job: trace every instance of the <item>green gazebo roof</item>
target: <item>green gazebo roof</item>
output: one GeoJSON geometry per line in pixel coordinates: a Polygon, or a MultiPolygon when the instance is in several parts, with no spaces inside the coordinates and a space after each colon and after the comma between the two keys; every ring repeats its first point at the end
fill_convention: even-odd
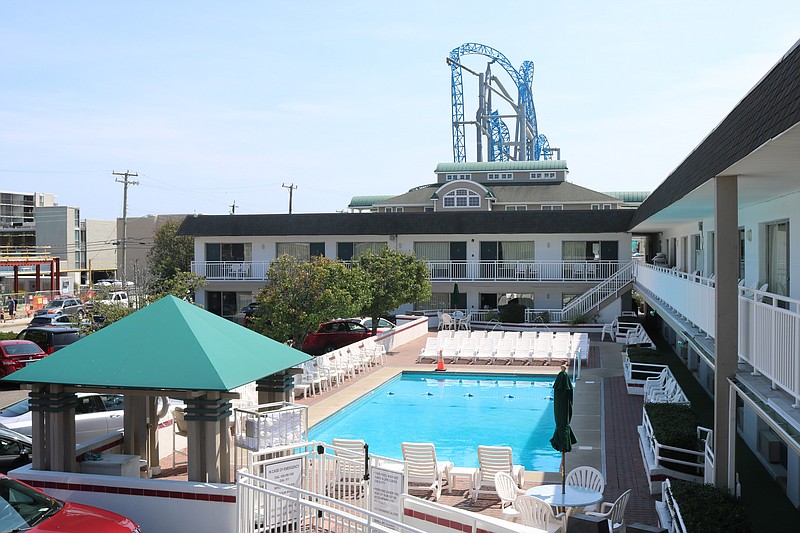
{"type": "Polygon", "coordinates": [[[138,389],[227,391],[294,366],[312,358],[306,354],[172,296],[168,296],[108,326],[3,379],[9,382],[55,384],[138,389]]]}

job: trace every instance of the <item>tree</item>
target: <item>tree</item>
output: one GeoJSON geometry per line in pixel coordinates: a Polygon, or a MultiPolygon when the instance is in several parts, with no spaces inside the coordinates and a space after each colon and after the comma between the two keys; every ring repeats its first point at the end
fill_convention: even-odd
{"type": "Polygon", "coordinates": [[[200,288],[206,286],[205,277],[178,269],[170,278],[163,279],[156,283],[147,298],[147,303],[151,303],[167,295],[173,295],[181,299],[194,303],[194,294],[200,288]]]}
{"type": "Polygon", "coordinates": [[[366,283],[362,272],[358,269],[348,269],[345,264],[322,257],[315,257],[309,262],[286,255],[282,255],[271,262],[267,278],[269,280],[256,297],[261,310],[254,319],[254,329],[278,341],[292,340],[294,346],[300,349],[308,333],[320,323],[338,317],[354,316],[363,306],[366,298],[366,283]]]}
{"type": "Polygon", "coordinates": [[[150,270],[157,280],[162,280],[172,278],[179,271],[189,272],[194,255],[194,238],[186,236],[178,236],[177,232],[182,222],[173,220],[165,223],[154,232],[154,245],[148,254],[148,259],[150,270]]]}
{"type": "Polygon", "coordinates": [[[361,310],[361,314],[372,318],[373,330],[373,335],[377,333],[378,319],[382,316],[394,310],[404,304],[427,300],[431,295],[431,288],[428,269],[426,263],[410,254],[384,247],[379,254],[368,252],[360,256],[357,263],[359,268],[364,272],[367,282],[368,299],[366,304],[361,310]]]}

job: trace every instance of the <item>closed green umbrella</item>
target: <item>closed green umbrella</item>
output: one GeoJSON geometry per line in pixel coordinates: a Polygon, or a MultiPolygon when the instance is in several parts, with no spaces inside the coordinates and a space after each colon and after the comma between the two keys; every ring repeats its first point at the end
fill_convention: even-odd
{"type": "Polygon", "coordinates": [[[453,289],[451,296],[451,306],[454,310],[459,308],[460,295],[459,288],[457,283],[455,283],[453,289]]]}
{"type": "Polygon", "coordinates": [[[560,373],[557,376],[553,386],[554,390],[554,417],[556,426],[553,437],[551,438],[550,443],[555,450],[562,452],[561,470],[562,478],[562,495],[565,491],[565,480],[566,476],[565,463],[565,453],[571,451],[573,446],[577,440],[570,426],[573,409],[573,387],[567,371],[566,365],[562,365],[560,373]]]}

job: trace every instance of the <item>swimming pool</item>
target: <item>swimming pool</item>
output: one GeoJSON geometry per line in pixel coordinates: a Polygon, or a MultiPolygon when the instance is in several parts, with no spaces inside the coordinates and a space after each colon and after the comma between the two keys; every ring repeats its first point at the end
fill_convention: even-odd
{"type": "Polygon", "coordinates": [[[329,443],[334,438],[363,439],[369,446],[370,453],[402,459],[401,446],[402,441],[433,442],[439,459],[452,461],[457,466],[478,466],[477,449],[478,444],[512,446],[515,464],[522,464],[527,470],[544,471],[559,471],[560,453],[553,450],[549,442],[555,428],[553,416],[552,387],[553,377],[456,373],[447,374],[404,372],[310,429],[310,439],[329,443]]]}

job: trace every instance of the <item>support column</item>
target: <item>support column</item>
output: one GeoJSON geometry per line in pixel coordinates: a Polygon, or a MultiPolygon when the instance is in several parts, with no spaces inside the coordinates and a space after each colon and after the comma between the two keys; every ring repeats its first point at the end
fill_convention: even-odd
{"type": "Polygon", "coordinates": [[[734,459],[731,455],[731,425],[735,425],[735,421],[731,419],[731,400],[729,378],[733,378],[737,372],[738,352],[738,189],[738,176],[722,176],[714,179],[715,217],[715,251],[716,281],[715,300],[716,306],[715,329],[714,410],[714,445],[715,463],[714,486],[732,488],[731,480],[735,477],[735,473],[730,471],[734,459]]]}
{"type": "Polygon", "coordinates": [[[126,395],[124,401],[124,430],[123,453],[131,455],[137,455],[141,457],[146,453],[146,423],[147,413],[145,396],[126,395]]]}
{"type": "Polygon", "coordinates": [[[231,412],[231,406],[230,402],[222,398],[220,392],[210,391],[204,396],[186,400],[185,419],[187,423],[188,480],[197,482],[210,483],[230,483],[231,476],[230,449],[230,443],[231,437],[228,422],[231,412]]]}
{"type": "Polygon", "coordinates": [[[282,402],[293,402],[294,379],[293,374],[283,371],[266,377],[256,381],[256,388],[258,395],[258,404],[261,405],[269,403],[282,402]]]}
{"type": "MultiPolygon", "coordinates": [[[[147,454],[148,470],[151,475],[156,475],[161,472],[160,465],[160,455],[158,439],[158,427],[159,423],[158,416],[158,406],[159,396],[147,396],[147,416],[148,420],[147,427],[147,454]]],[[[164,401],[168,400],[165,396],[164,401]]]]}
{"type": "Polygon", "coordinates": [[[63,392],[63,387],[56,385],[50,385],[46,389],[30,392],[30,406],[32,414],[32,427],[34,446],[33,454],[34,468],[44,470],[64,472],[74,472],[78,470],[75,455],[76,436],[75,429],[75,408],[77,401],[75,394],[63,392]]]}

